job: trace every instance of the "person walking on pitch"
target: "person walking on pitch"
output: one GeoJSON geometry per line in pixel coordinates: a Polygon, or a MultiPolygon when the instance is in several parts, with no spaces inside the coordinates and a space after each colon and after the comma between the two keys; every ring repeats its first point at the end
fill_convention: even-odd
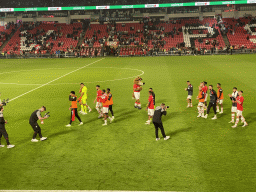
{"type": "Polygon", "coordinates": [[[70,111],[71,109],[71,117],[70,122],[67,126],[66,124],[66,127],[71,127],[72,122],[75,121],[75,117],[77,117],[80,123],[79,126],[82,125],[83,125],[83,123],[80,118],[77,111],[77,96],[75,95],[75,91],[71,91],[69,97],[69,101],[71,101],[71,105],[69,109],[70,111]]]}
{"type": "Polygon", "coordinates": [[[221,85],[219,82],[217,85],[218,90],[217,93],[217,113],[218,111],[220,115],[221,114],[223,113],[223,102],[224,96],[223,95],[223,91],[221,87],[221,85]],[[218,105],[219,103],[221,107],[221,111],[219,111],[219,105],[218,105]]]}
{"type": "Polygon", "coordinates": [[[102,92],[102,96],[100,97],[100,101],[101,101],[103,106],[102,111],[102,112],[104,116],[104,124],[102,124],[102,126],[106,126],[107,124],[107,118],[111,119],[110,120],[110,123],[114,120],[108,116],[109,106],[108,101],[108,97],[106,93],[104,92],[106,92],[103,88],[102,92]]]}
{"type": "Polygon", "coordinates": [[[232,102],[231,113],[231,121],[228,123],[235,123],[235,115],[237,112],[237,103],[232,101],[236,101],[236,99],[238,96],[238,92],[236,87],[234,87],[233,90],[232,94],[229,94],[229,96],[232,102]]]}
{"type": "Polygon", "coordinates": [[[5,128],[5,124],[8,122],[4,119],[3,113],[4,109],[1,105],[0,110],[0,148],[4,147],[5,146],[1,144],[1,137],[3,136],[5,139],[7,144],[7,148],[12,148],[16,145],[12,145],[10,144],[8,134],[5,128]]]}
{"type": "Polygon", "coordinates": [[[184,91],[188,91],[187,102],[188,103],[187,108],[192,107],[192,101],[193,91],[193,87],[190,82],[191,81],[187,81],[187,83],[188,87],[184,89],[186,90],[184,91]]]}
{"type": "Polygon", "coordinates": [[[211,107],[213,107],[214,114],[215,114],[213,118],[211,119],[215,120],[217,119],[216,110],[217,95],[215,90],[213,90],[213,85],[209,85],[210,95],[210,100],[209,104],[207,108],[207,114],[203,117],[206,118],[207,118],[210,111],[211,107]]]}
{"type": "Polygon", "coordinates": [[[237,103],[237,114],[236,121],[234,126],[232,126],[232,128],[236,128],[238,123],[239,123],[239,119],[240,117],[243,124],[244,122],[244,125],[242,127],[248,126],[248,123],[246,122],[244,117],[243,116],[242,111],[243,113],[243,107],[244,97],[242,96],[243,92],[241,89],[238,93],[239,96],[236,99],[236,101],[232,101],[233,103],[237,103]]]}
{"type": "Polygon", "coordinates": [[[87,87],[83,84],[85,83],[81,83],[80,86],[80,90],[79,92],[81,93],[81,97],[78,99],[81,101],[79,101],[81,105],[81,109],[80,113],[83,115],[87,114],[87,106],[88,108],[90,113],[91,111],[91,107],[90,109],[89,105],[87,105],[87,98],[88,96],[87,91],[87,87]]]}
{"type": "Polygon", "coordinates": [[[155,127],[156,142],[157,141],[161,140],[160,139],[158,135],[158,127],[161,131],[162,135],[164,138],[164,140],[166,140],[170,139],[170,136],[166,136],[162,122],[161,118],[163,116],[161,115],[166,115],[167,113],[166,109],[169,107],[164,105],[166,104],[162,103],[161,106],[156,107],[153,118],[153,123],[155,127]]]}
{"type": "Polygon", "coordinates": [[[204,91],[203,91],[201,86],[199,86],[199,93],[196,99],[197,99],[199,100],[198,107],[197,107],[199,115],[196,117],[204,117],[204,103],[205,95],[204,91]]]}
{"type": "Polygon", "coordinates": [[[145,124],[150,125],[152,117],[153,117],[154,113],[154,99],[151,91],[149,91],[149,95],[148,102],[146,110],[148,110],[148,119],[145,124]]]}
{"type": "Polygon", "coordinates": [[[100,99],[102,95],[102,91],[100,89],[100,85],[96,85],[97,94],[95,99],[94,102],[95,103],[96,101],[96,109],[99,114],[98,118],[99,118],[103,117],[102,108],[102,102],[101,104],[100,99]]]}
{"type": "Polygon", "coordinates": [[[109,110],[111,113],[112,117],[111,118],[113,122],[114,119],[113,104],[113,96],[111,92],[110,93],[110,88],[107,88],[107,94],[108,100],[109,110]]]}
{"type": "Polygon", "coordinates": [[[39,136],[41,141],[43,141],[47,139],[47,137],[43,137],[41,131],[41,129],[37,122],[39,119],[42,123],[42,120],[46,119],[50,116],[48,115],[43,116],[45,117],[41,117],[41,112],[46,111],[46,107],[44,106],[43,106],[39,109],[34,111],[31,115],[29,120],[29,124],[30,124],[34,131],[33,137],[31,141],[32,142],[38,142],[37,138],[36,140],[37,133],[39,136]]]}

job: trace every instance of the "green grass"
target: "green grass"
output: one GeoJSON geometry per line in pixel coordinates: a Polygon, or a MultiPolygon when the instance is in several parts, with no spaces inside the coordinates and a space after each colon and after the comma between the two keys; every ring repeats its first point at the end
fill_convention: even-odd
{"type": "MultiPolygon", "coordinates": [[[[5,108],[5,119],[9,121],[6,127],[11,143],[16,145],[14,149],[0,148],[0,179],[0,189],[55,190],[83,190],[151,190],[210,191],[255,191],[256,144],[255,139],[256,135],[255,126],[256,115],[255,108],[256,94],[255,89],[256,55],[235,55],[231,56],[161,57],[119,58],[106,58],[18,98],[9,103],[5,108]],[[196,105],[197,86],[204,80],[213,85],[216,91],[216,83],[221,83],[224,91],[224,114],[218,116],[218,120],[214,121],[210,119],[198,119],[196,105]],[[153,125],[148,126],[144,124],[147,119],[145,108],[148,96],[147,89],[152,86],[156,95],[156,105],[164,102],[170,106],[167,116],[162,118],[166,133],[172,137],[169,141],[155,141],[154,129],[153,125]],[[70,118],[68,95],[73,90],[78,93],[80,82],[85,82],[88,89],[88,104],[93,108],[93,112],[81,117],[85,125],[78,127],[78,121],[74,122],[72,128],[66,128],[70,118]],[[103,120],[98,119],[93,101],[96,95],[95,87],[98,83],[103,88],[110,88],[113,95],[115,120],[110,126],[102,127],[103,120]],[[230,117],[231,102],[228,96],[234,86],[244,91],[244,116],[249,124],[245,129],[240,126],[236,129],[232,129],[229,123],[230,117]],[[41,126],[43,135],[49,138],[45,142],[31,143],[33,131],[28,122],[31,113],[44,104],[51,113],[51,117],[41,126]],[[142,110],[134,109],[132,97],[133,76],[140,75],[144,71],[143,78],[146,83],[141,93],[142,110]],[[186,80],[190,80],[195,89],[193,99],[194,107],[186,109],[186,80]]],[[[98,59],[52,59],[0,60],[0,84],[1,98],[14,98],[79,68],[98,60],[98,59]]],[[[2,137],[2,144],[6,144],[2,137]]],[[[212,109],[209,118],[213,115],[212,109]]]]}

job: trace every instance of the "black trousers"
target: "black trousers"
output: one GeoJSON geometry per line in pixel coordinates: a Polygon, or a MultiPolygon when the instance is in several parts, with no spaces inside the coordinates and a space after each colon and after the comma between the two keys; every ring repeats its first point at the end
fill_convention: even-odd
{"type": "Polygon", "coordinates": [[[30,122],[30,124],[34,131],[33,138],[34,140],[36,137],[38,133],[39,135],[39,137],[42,138],[41,129],[37,122],[34,123],[30,122]]]}
{"type": "Polygon", "coordinates": [[[1,144],[1,138],[3,135],[6,140],[7,145],[11,145],[10,144],[8,136],[8,133],[7,133],[4,125],[1,125],[0,128],[0,146],[1,144]]]}
{"type": "Polygon", "coordinates": [[[213,107],[214,114],[216,115],[216,103],[209,102],[209,104],[207,108],[207,114],[209,114],[211,106],[212,107],[213,107]]]}
{"type": "Polygon", "coordinates": [[[81,122],[81,120],[78,114],[77,109],[78,108],[74,108],[72,109],[71,110],[71,117],[70,124],[72,123],[72,119],[75,117],[73,116],[77,117],[80,122],[81,122]]]}
{"type": "Polygon", "coordinates": [[[155,132],[156,138],[160,138],[158,136],[158,127],[160,129],[162,134],[164,138],[166,137],[165,132],[163,126],[163,125],[164,124],[160,123],[153,122],[153,123],[155,127],[155,132]]]}
{"type": "Polygon", "coordinates": [[[112,115],[113,117],[114,115],[112,107],[114,105],[109,105],[109,109],[112,115]]]}

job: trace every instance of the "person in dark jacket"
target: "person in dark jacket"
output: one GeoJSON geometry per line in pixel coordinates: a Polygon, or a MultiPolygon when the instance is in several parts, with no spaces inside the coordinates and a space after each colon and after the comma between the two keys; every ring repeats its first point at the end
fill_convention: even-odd
{"type": "Polygon", "coordinates": [[[7,146],[7,148],[12,148],[16,145],[11,145],[9,141],[8,133],[6,132],[5,125],[7,122],[4,118],[3,115],[4,108],[2,107],[0,107],[0,148],[4,147],[4,145],[1,145],[1,138],[3,135],[6,140],[7,146]]]}
{"type": "Polygon", "coordinates": [[[39,109],[34,111],[31,115],[29,120],[29,124],[30,124],[34,131],[33,137],[31,141],[32,142],[38,142],[38,140],[36,138],[37,134],[39,134],[40,140],[43,141],[47,139],[47,137],[43,137],[41,133],[41,129],[37,122],[39,120],[40,120],[42,125],[43,123],[42,119],[43,120],[48,118],[48,116],[42,117],[41,116],[41,112],[46,111],[46,107],[44,106],[43,106],[39,109]]]}
{"type": "Polygon", "coordinates": [[[163,102],[161,105],[161,106],[156,107],[153,118],[153,123],[155,127],[156,141],[160,140],[160,138],[158,136],[158,128],[160,129],[162,134],[164,138],[164,140],[168,140],[170,137],[171,136],[166,136],[165,133],[163,126],[162,121],[161,119],[162,115],[166,115],[167,114],[166,110],[167,108],[163,102]]]}
{"type": "Polygon", "coordinates": [[[214,114],[215,114],[213,118],[212,118],[213,120],[217,119],[216,111],[217,95],[216,91],[214,90],[213,89],[213,85],[209,85],[210,95],[210,100],[209,104],[207,108],[207,114],[203,117],[206,118],[207,118],[211,107],[213,107],[214,114]]]}
{"type": "Polygon", "coordinates": [[[192,107],[192,101],[193,91],[193,87],[190,82],[191,81],[187,81],[187,83],[188,87],[184,89],[186,90],[184,91],[188,91],[187,102],[188,103],[187,108],[192,107]]]}

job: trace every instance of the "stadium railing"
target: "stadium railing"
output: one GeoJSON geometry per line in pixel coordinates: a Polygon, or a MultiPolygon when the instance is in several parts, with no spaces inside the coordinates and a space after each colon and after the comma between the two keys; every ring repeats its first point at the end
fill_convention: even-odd
{"type": "MultiPolygon", "coordinates": [[[[124,57],[131,57],[152,56],[183,56],[204,55],[217,55],[246,54],[254,54],[256,53],[256,49],[241,49],[237,50],[232,50],[232,54],[230,50],[222,50],[212,51],[214,52],[207,50],[208,51],[200,50],[202,51],[182,50],[166,51],[165,53],[164,51],[152,52],[148,51],[144,54],[145,53],[138,55],[133,54],[123,55],[118,54],[115,56],[124,57]]],[[[8,54],[0,54],[0,59],[20,59],[39,58],[89,58],[94,57],[96,56],[87,56],[73,53],[55,54],[32,54],[28,53],[24,55],[11,54],[7,55],[8,54]]],[[[107,52],[105,52],[98,56],[97,57],[101,57],[103,56],[105,57],[109,54],[104,54],[107,52]]]]}
{"type": "MultiPolygon", "coordinates": [[[[88,58],[88,56],[85,56],[77,54],[72,53],[56,54],[32,54],[28,53],[23,55],[12,54],[6,55],[8,54],[3,55],[3,54],[0,55],[0,59],[22,59],[39,58],[88,58]]],[[[91,57],[95,57],[96,56],[89,56],[91,59],[91,57]]],[[[102,57],[100,56],[102,55],[98,56],[97,57],[102,57]]]]}

